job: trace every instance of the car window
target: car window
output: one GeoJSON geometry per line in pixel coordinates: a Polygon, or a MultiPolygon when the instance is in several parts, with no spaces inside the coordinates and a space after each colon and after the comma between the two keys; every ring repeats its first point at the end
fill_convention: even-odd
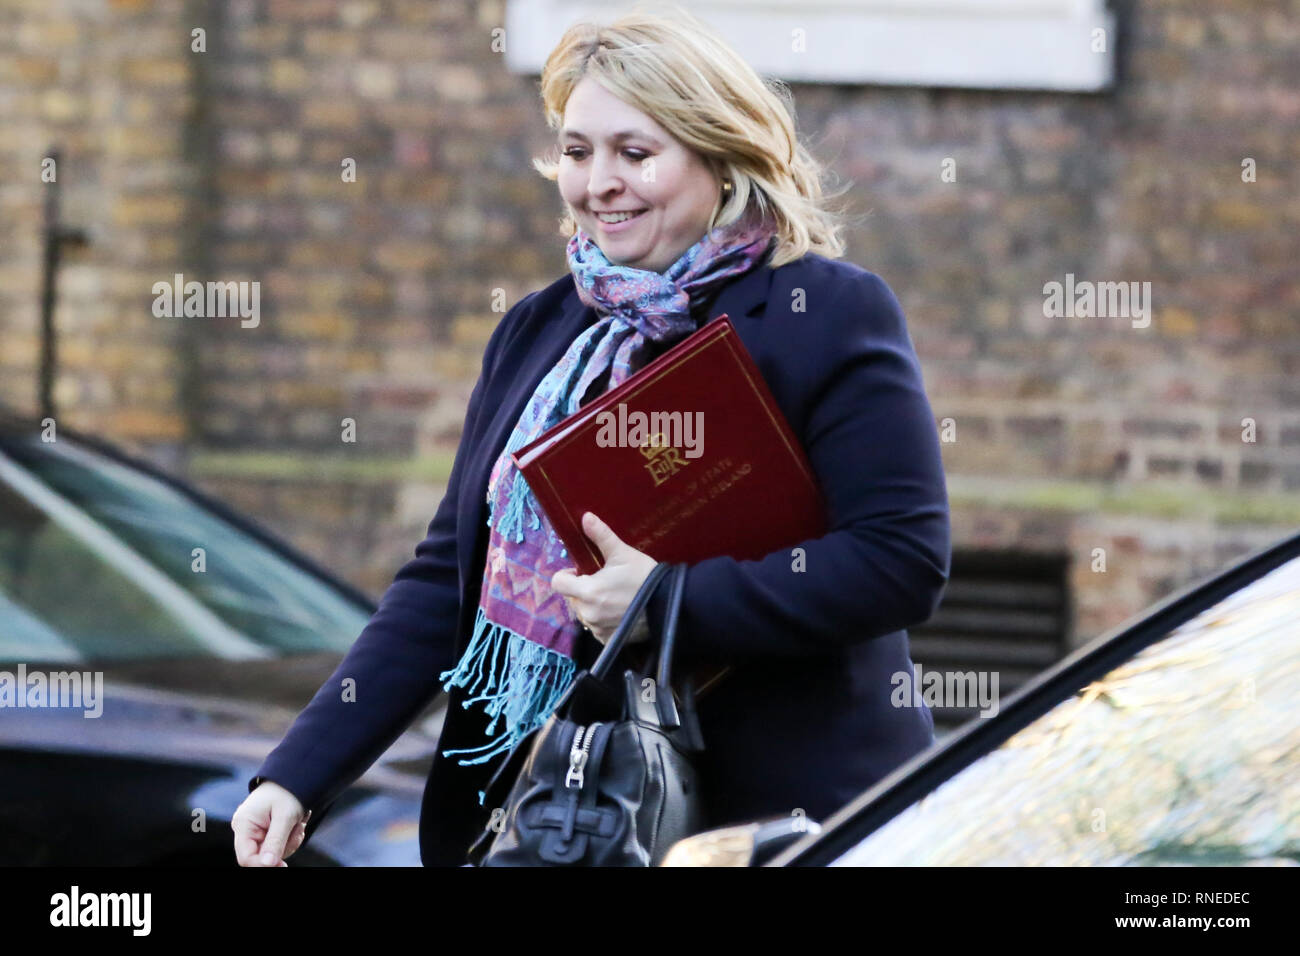
{"type": "Polygon", "coordinates": [[[9,444],[0,456],[0,615],[0,659],[67,659],[96,660],[203,655],[236,658],[298,652],[346,650],[367,622],[368,610],[334,586],[303,569],[160,480],[67,440],[47,444],[35,439],[9,444]]]}
{"type": "Polygon", "coordinates": [[[1293,863],[1300,845],[1300,581],[1300,558],[1287,562],[1190,621],[1061,704],[899,814],[838,859],[831,865],[1226,865],[1250,862],[1293,863]]]}

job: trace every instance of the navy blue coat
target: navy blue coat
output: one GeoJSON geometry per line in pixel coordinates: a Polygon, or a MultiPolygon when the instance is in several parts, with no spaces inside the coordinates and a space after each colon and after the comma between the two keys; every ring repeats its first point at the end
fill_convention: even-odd
{"type": "MultiPolygon", "coordinates": [[[[764,264],[729,282],[692,312],[698,320],[727,312],[809,457],[829,508],[828,534],[803,543],[805,570],[794,570],[791,548],[746,562],[720,556],[691,565],[678,630],[684,662],[726,661],[733,670],[699,701],[699,717],[708,752],[704,794],[709,825],[800,811],[821,820],[934,740],[932,716],[924,706],[893,706],[893,674],[912,674],[906,629],[931,617],[948,578],[950,551],[948,504],[936,427],[900,305],[883,279],[850,263],[810,254],[775,270],[764,264]]],[[[598,318],[579,299],[567,274],[516,303],[491,334],[445,496],[413,558],[399,570],[374,615],[337,669],[264,762],[249,787],[264,778],[279,782],[313,810],[313,829],[330,802],[373,763],[440,690],[438,674],[454,666],[467,644],[479,598],[488,537],[485,495],[489,473],[534,389],[581,331],[598,318]],[[340,681],[355,679],[358,702],[341,701],[340,681]]],[[[452,690],[439,752],[426,785],[420,824],[421,855],[425,865],[459,865],[491,813],[476,796],[500,761],[465,767],[440,752],[486,743],[482,703],[466,711],[459,687],[452,690]]],[[[649,625],[659,634],[667,588],[660,588],[648,610],[649,625]]],[[[588,635],[579,656],[582,665],[599,649],[588,635]]]]}

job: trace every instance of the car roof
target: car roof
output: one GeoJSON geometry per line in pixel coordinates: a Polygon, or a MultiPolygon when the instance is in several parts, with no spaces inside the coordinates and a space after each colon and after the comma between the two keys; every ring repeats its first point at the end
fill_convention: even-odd
{"type": "Polygon", "coordinates": [[[1189,586],[1161,600],[1140,615],[1102,635],[1036,676],[1000,705],[999,713],[991,719],[972,719],[937,746],[913,757],[823,822],[819,832],[804,837],[768,861],[765,866],[827,866],[907,808],[1071,696],[1208,609],[1277,568],[1300,555],[1300,532],[1252,553],[1206,581],[1189,586]]]}

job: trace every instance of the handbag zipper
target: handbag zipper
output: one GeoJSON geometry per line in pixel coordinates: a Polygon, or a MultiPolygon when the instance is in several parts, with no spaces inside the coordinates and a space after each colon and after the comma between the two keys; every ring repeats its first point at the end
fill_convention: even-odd
{"type": "Polygon", "coordinates": [[[565,789],[575,787],[580,790],[585,783],[584,770],[592,743],[599,723],[594,723],[586,727],[579,726],[576,731],[570,754],[570,765],[565,780],[565,789]]]}

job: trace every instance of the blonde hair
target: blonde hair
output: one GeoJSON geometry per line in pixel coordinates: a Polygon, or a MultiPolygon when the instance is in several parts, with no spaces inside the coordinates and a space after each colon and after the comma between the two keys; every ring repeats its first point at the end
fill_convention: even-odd
{"type": "MultiPolygon", "coordinates": [[[[797,139],[792,94],[782,81],[763,78],[705,23],[675,5],[668,16],[642,12],[640,7],[608,25],[584,21],[570,26],[549,56],[541,73],[540,90],[548,126],[558,132],[569,96],[582,79],[589,76],[625,102],[647,114],[687,148],[696,152],[719,178],[733,183],[715,210],[710,229],[729,224],[749,213],[773,220],[778,238],[770,262],[774,268],[813,252],[835,259],[844,254],[841,211],[829,209],[822,188],[824,168],[797,139]]],[[[558,160],[533,158],[533,166],[551,182],[558,179],[558,160]]],[[[560,220],[560,234],[570,236],[578,229],[570,208],[560,220]]]]}

